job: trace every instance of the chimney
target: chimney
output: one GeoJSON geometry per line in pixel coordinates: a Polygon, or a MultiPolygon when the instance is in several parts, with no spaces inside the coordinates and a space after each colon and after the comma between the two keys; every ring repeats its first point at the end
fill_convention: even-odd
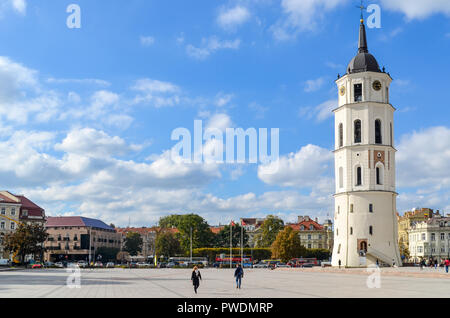
{"type": "Polygon", "coordinates": [[[316,216],[315,221],[317,224],[318,222],[318,218],[316,216]]]}

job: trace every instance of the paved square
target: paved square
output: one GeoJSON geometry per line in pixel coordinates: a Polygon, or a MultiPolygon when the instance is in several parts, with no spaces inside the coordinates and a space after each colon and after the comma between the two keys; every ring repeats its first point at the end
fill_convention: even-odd
{"type": "Polygon", "coordinates": [[[232,298],[237,297],[260,298],[277,298],[281,297],[294,298],[325,297],[428,297],[436,298],[450,297],[450,274],[446,275],[443,269],[426,269],[422,271],[417,268],[391,269],[381,269],[381,288],[368,289],[366,281],[370,274],[363,269],[347,270],[313,268],[315,269],[246,269],[242,290],[236,290],[232,271],[228,269],[201,269],[202,279],[198,295],[194,294],[190,278],[191,271],[184,269],[81,269],[81,289],[69,289],[65,283],[70,274],[63,269],[28,270],[0,272],[0,297],[51,298],[112,298],[116,297],[157,298],[191,298],[195,297],[232,298]]]}

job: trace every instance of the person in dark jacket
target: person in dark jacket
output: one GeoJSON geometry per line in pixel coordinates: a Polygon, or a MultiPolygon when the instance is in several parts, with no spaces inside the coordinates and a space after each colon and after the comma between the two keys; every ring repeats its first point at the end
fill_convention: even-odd
{"type": "Polygon", "coordinates": [[[191,274],[191,279],[193,283],[195,293],[197,294],[197,290],[200,284],[200,280],[202,280],[202,278],[197,266],[196,265],[193,269],[192,276],[191,274]]]}
{"type": "Polygon", "coordinates": [[[240,264],[238,264],[234,274],[234,276],[236,279],[236,288],[241,288],[241,282],[244,275],[244,272],[240,264]]]}

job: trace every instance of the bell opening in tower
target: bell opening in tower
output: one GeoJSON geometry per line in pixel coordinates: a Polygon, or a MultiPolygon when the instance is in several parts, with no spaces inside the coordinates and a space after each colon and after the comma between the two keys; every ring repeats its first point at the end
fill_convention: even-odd
{"type": "Polygon", "coordinates": [[[355,84],[354,87],[354,101],[357,102],[361,102],[362,100],[362,84],[355,84]]]}

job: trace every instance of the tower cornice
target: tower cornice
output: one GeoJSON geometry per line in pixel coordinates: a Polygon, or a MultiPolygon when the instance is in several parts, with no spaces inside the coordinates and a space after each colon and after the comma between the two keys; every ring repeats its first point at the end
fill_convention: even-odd
{"type": "Polygon", "coordinates": [[[354,149],[363,148],[378,148],[376,147],[385,148],[389,148],[395,152],[399,151],[391,145],[377,144],[356,144],[354,145],[344,146],[334,150],[331,152],[335,153],[339,152],[341,150],[345,150],[350,149],[350,150],[354,149]]]}
{"type": "Polygon", "coordinates": [[[389,106],[395,111],[397,110],[392,104],[388,103],[372,101],[363,101],[365,102],[361,102],[347,103],[332,110],[333,114],[334,113],[339,110],[346,107],[361,106],[362,106],[365,104],[370,104],[370,103],[382,106],[382,105],[386,105],[389,106]]]}
{"type": "Polygon", "coordinates": [[[381,192],[384,193],[392,194],[396,196],[398,196],[398,193],[394,191],[380,190],[357,190],[355,191],[351,191],[341,192],[333,194],[333,197],[335,197],[343,195],[348,195],[366,193],[372,193],[377,194],[381,192]]]}

